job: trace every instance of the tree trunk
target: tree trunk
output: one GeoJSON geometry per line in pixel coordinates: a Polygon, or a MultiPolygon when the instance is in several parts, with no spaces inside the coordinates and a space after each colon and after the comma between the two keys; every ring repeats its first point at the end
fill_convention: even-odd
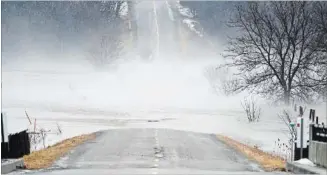
{"type": "Polygon", "coordinates": [[[288,90],[284,90],[284,103],[288,106],[290,103],[290,91],[288,90]]]}

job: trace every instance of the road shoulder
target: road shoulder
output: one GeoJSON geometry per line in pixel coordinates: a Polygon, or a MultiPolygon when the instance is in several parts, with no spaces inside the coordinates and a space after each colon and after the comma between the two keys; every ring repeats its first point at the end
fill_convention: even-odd
{"type": "Polygon", "coordinates": [[[275,156],[272,155],[261,150],[257,148],[251,147],[247,145],[237,141],[225,136],[218,134],[215,136],[221,141],[245,155],[245,156],[251,160],[253,160],[259,164],[260,164],[263,169],[270,172],[273,171],[286,171],[286,166],[285,168],[286,162],[282,158],[275,156]]]}
{"type": "Polygon", "coordinates": [[[48,168],[57,160],[61,157],[68,153],[71,150],[77,146],[89,140],[93,140],[96,136],[94,132],[90,134],[86,134],[67,139],[47,148],[37,151],[33,152],[30,154],[23,157],[26,169],[30,170],[34,170],[48,168]]]}

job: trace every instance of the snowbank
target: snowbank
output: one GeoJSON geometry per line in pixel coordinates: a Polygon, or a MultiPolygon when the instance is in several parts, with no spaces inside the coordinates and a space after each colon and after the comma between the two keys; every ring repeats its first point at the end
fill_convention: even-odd
{"type": "Polygon", "coordinates": [[[317,166],[315,164],[308,159],[302,159],[295,161],[296,162],[304,165],[315,166],[317,166]]]}

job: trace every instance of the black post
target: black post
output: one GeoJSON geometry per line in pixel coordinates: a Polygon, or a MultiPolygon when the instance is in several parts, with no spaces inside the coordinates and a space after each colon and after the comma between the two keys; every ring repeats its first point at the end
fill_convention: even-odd
{"type": "Polygon", "coordinates": [[[3,119],[3,115],[1,112],[1,136],[2,140],[0,141],[4,142],[5,141],[4,136],[5,138],[4,133],[3,119]]]}
{"type": "Polygon", "coordinates": [[[312,122],[314,122],[315,114],[315,110],[313,108],[312,115],[312,122]]]}
{"type": "Polygon", "coordinates": [[[303,157],[303,118],[301,118],[301,131],[300,135],[301,133],[300,140],[300,159],[304,158],[303,157]]]}
{"type": "Polygon", "coordinates": [[[300,105],[299,112],[300,116],[302,117],[304,112],[303,109],[302,105],[301,107],[300,105]]]}
{"type": "Polygon", "coordinates": [[[319,120],[317,115],[316,118],[316,124],[319,124],[319,120]]]}
{"type": "Polygon", "coordinates": [[[311,142],[313,139],[313,130],[314,124],[309,124],[309,141],[311,142]]]}

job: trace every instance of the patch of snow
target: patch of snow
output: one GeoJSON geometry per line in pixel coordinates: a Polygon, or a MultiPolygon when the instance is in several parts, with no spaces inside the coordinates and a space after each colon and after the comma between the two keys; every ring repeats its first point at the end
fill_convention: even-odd
{"type": "Polygon", "coordinates": [[[187,24],[191,31],[195,32],[198,36],[203,37],[203,30],[198,22],[191,18],[194,18],[194,14],[192,14],[191,10],[189,8],[185,7],[182,6],[178,0],[175,5],[179,12],[185,19],[183,19],[183,23],[187,24]]]}
{"type": "Polygon", "coordinates": [[[128,15],[128,11],[129,11],[127,2],[125,1],[121,3],[123,4],[120,6],[119,16],[120,15],[122,17],[127,17],[128,15]]]}
{"type": "Polygon", "coordinates": [[[172,9],[171,10],[171,5],[169,4],[167,0],[165,0],[166,5],[170,19],[170,20],[175,21],[172,9]]]}
{"type": "Polygon", "coordinates": [[[22,159],[1,159],[1,164],[9,164],[20,160],[22,159]]]}
{"type": "Polygon", "coordinates": [[[304,158],[306,159],[302,159],[295,161],[297,163],[310,166],[316,166],[313,162],[308,159],[304,158]]]}
{"type": "Polygon", "coordinates": [[[200,24],[196,21],[191,19],[183,19],[183,23],[187,24],[187,25],[190,29],[191,31],[195,32],[198,36],[203,37],[203,35],[201,31],[203,30],[200,28],[200,24]]]}
{"type": "Polygon", "coordinates": [[[180,3],[180,1],[177,1],[176,4],[176,6],[182,16],[190,18],[193,18],[194,17],[194,13],[193,15],[191,11],[189,8],[185,7],[183,7],[180,3]]]}

